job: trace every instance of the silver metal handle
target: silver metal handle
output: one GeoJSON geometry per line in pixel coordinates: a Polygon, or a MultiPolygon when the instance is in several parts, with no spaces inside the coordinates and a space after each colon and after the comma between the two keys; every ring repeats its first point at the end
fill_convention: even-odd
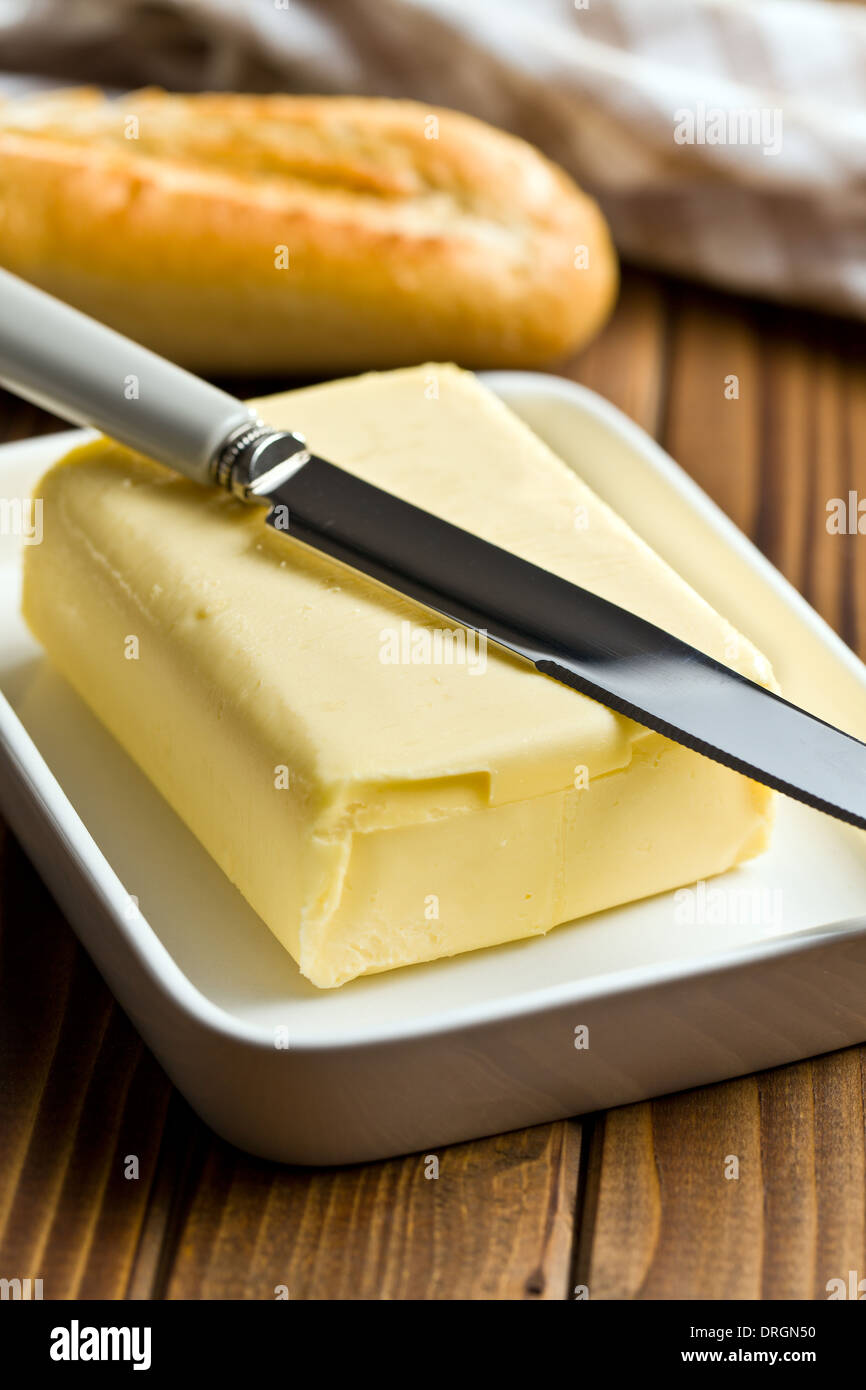
{"type": "Polygon", "coordinates": [[[231,482],[225,462],[220,477],[220,458],[235,463],[241,448],[270,436],[254,413],[240,401],[6,271],[0,269],[0,382],[17,394],[77,424],[91,426],[201,483],[231,482]]]}

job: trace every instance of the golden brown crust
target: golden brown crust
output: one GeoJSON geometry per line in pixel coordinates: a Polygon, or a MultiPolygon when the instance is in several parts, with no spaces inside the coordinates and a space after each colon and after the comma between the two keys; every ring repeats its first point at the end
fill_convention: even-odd
{"type": "Polygon", "coordinates": [[[174,358],[205,372],[323,372],[451,358],[470,366],[535,366],[579,348],[601,325],[616,295],[616,260],[602,214],[565,174],[526,143],[459,113],[383,99],[221,95],[176,96],[149,89],[110,101],[93,89],[0,101],[0,263],[174,358]]]}

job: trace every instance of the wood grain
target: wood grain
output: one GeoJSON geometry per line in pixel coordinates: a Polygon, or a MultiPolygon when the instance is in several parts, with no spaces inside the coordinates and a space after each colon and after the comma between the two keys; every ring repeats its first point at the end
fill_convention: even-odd
{"type": "Polygon", "coordinates": [[[666,385],[668,321],[668,299],[661,281],[633,272],[626,280],[614,314],[603,334],[590,345],[573,364],[565,367],[562,373],[602,394],[649,433],[656,436],[661,425],[666,397],[666,385]]]}
{"type": "Polygon", "coordinates": [[[563,1299],[568,1289],[580,1149],[580,1126],[563,1122],[453,1147],[440,1152],[438,1177],[428,1177],[430,1156],[421,1155],[348,1169],[319,1172],[281,1169],[246,1157],[226,1145],[210,1144],[183,1226],[166,1291],[168,1298],[274,1298],[282,1285],[292,1299],[563,1299]]]}
{"type": "MultiPolygon", "coordinates": [[[[0,1277],[43,1277],[46,1297],[271,1299],[280,1284],[296,1299],[563,1299],[584,1283],[593,1298],[823,1298],[827,1279],[866,1269],[866,1049],[856,1049],[686,1094],[447,1149],[439,1153],[439,1178],[426,1178],[424,1155],[329,1172],[281,1169],[241,1154],[212,1135],[175,1092],[115,1005],[13,838],[0,834],[0,1045],[4,1074],[0,1103],[0,1277]],[[139,1156],[138,1180],[123,1177],[124,1159],[139,1156]],[[733,1155],[740,1176],[725,1176],[733,1155]]],[[[566,374],[602,392],[659,439],[851,643],[866,655],[866,539],[827,533],[826,502],[855,488],[866,498],[866,374],[855,325],[730,298],[630,271],[613,322],[566,374]],[[726,378],[737,376],[738,396],[725,396],[726,378]]],[[[0,394],[0,438],[26,437],[58,423],[0,394]]]]}
{"type": "Polygon", "coordinates": [[[750,1077],[607,1113],[590,1165],[596,1170],[594,1211],[583,1213],[594,1235],[576,1275],[596,1299],[826,1299],[828,1281],[866,1268],[864,1081],[866,1074],[866,1049],[857,1048],[750,1077]]]}
{"type": "MultiPolygon", "coordinates": [[[[866,1049],[860,1048],[697,1091],[611,1112],[602,1120],[591,1145],[584,1226],[593,1236],[581,1242],[576,1276],[596,1299],[825,1298],[827,1281],[858,1269],[866,1277],[866,1132],[862,1102],[866,1049]],[[740,1178],[725,1178],[726,1155],[739,1158],[740,1178]]],[[[854,488],[866,499],[866,369],[857,326],[670,286],[669,388],[659,439],[843,636],[866,657],[864,537],[827,533],[827,501],[854,488]],[[732,373],[739,378],[739,398],[725,398],[724,382],[732,373]]]]}
{"type": "Polygon", "coordinates": [[[751,1100],[757,1082],[752,1078],[611,1112],[604,1121],[600,1152],[593,1158],[600,1168],[592,1250],[587,1269],[580,1271],[593,1299],[656,1297],[728,1298],[753,1296],[760,1276],[759,1247],[753,1238],[743,1239],[761,1220],[762,1183],[758,1117],[751,1100]],[[732,1154],[739,1160],[740,1179],[728,1181],[724,1172],[732,1154]]]}
{"type": "Polygon", "coordinates": [[[145,1214],[170,1086],[109,994],[16,842],[3,828],[0,867],[0,1055],[3,1059],[4,1083],[0,1097],[0,1275],[9,1278],[42,1278],[44,1298],[124,1296],[145,1214]],[[124,1177],[130,1155],[138,1159],[139,1177],[124,1177]]]}

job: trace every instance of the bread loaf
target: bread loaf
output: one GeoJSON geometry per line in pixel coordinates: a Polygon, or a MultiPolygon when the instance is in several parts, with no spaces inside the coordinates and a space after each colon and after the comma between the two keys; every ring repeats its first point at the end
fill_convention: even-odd
{"type": "Polygon", "coordinates": [[[206,373],[326,373],[439,359],[475,366],[538,366],[576,350],[599,329],[616,295],[616,261],[604,219],[593,201],[530,145],[464,115],[407,101],[308,96],[174,95],[150,89],[110,100],[97,90],[79,89],[0,101],[0,264],[179,362],[206,373]]]}

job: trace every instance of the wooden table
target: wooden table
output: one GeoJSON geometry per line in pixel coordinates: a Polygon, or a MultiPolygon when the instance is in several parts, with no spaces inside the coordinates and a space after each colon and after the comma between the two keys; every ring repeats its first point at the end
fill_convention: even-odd
{"type": "MultiPolygon", "coordinates": [[[[12,835],[3,829],[0,883],[0,1052],[4,1071],[0,1135],[0,1276],[43,1277],[45,1298],[270,1299],[279,1283],[300,1299],[565,1299],[582,1283],[594,1299],[824,1298],[827,1279],[866,1268],[866,1046],[672,1097],[452,1147],[440,1154],[440,1180],[425,1180],[421,1155],[342,1170],[290,1170],[250,1158],[215,1137],[188,1109],[121,1013],[12,835]],[[740,1181],[722,1180],[723,1158],[740,1155],[740,1181]],[[139,1180],[124,1179],[124,1159],[134,1153],[141,1160],[139,1180]]],[[[859,653],[866,656],[866,538],[827,534],[825,503],[855,487],[866,496],[866,380],[861,327],[727,297],[630,272],[613,322],[567,373],[603,393],[657,437],[859,653]],[[739,399],[724,390],[731,375],[739,379],[739,399]]],[[[1,437],[24,437],[52,426],[48,416],[0,397],[1,437]]]]}

